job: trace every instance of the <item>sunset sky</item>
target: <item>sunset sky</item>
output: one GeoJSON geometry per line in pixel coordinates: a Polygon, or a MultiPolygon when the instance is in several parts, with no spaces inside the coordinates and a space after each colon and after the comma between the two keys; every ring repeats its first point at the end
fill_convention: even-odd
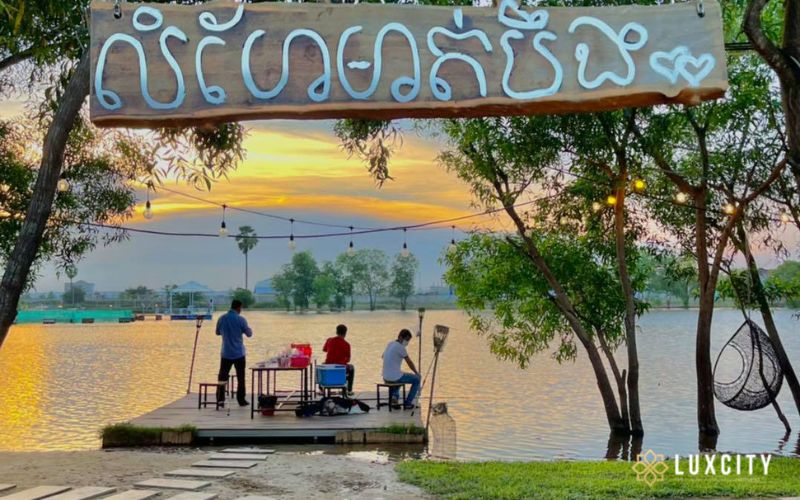
{"type": "MultiPolygon", "coordinates": [[[[400,151],[391,163],[393,179],[378,188],[360,160],[348,158],[332,131],[333,121],[281,121],[249,122],[246,142],[247,158],[227,179],[214,184],[210,193],[172,182],[165,187],[224,204],[300,219],[364,227],[390,227],[456,217],[474,212],[467,187],[437,164],[436,157],[440,144],[409,129],[400,151]]],[[[219,291],[244,285],[244,259],[233,239],[164,237],[132,233],[129,241],[97,249],[78,265],[80,279],[95,283],[99,291],[118,290],[139,284],[154,288],[195,280],[219,291]]],[[[144,189],[138,191],[141,201],[134,218],[126,226],[165,231],[217,233],[221,218],[221,208],[161,190],[151,197],[155,218],[146,221],[141,215],[145,196],[144,189]]],[[[420,260],[419,283],[425,287],[440,283],[443,268],[437,261],[452,238],[450,225],[438,230],[408,231],[408,246],[420,260]]],[[[262,240],[250,255],[250,285],[270,276],[291,258],[287,240],[262,240]]],[[[240,225],[251,225],[260,236],[289,234],[290,223],[228,209],[226,220],[232,235],[240,225]]],[[[314,240],[298,240],[298,250],[310,250],[319,261],[331,260],[348,247],[349,236],[314,240]]],[[[355,248],[380,248],[392,257],[402,248],[402,231],[356,236],[355,248]]],[[[63,290],[64,278],[59,279],[51,266],[46,266],[36,284],[36,291],[63,290]]],[[[295,223],[295,235],[326,233],[338,230],[295,223]]],[[[474,223],[465,221],[458,226],[468,230],[474,223]]]]}
{"type": "MultiPolygon", "coordinates": [[[[348,159],[332,131],[333,121],[279,121],[248,122],[247,159],[229,178],[213,185],[211,192],[198,191],[182,184],[168,183],[167,188],[229,205],[300,219],[365,227],[391,227],[461,216],[475,212],[466,185],[438,165],[436,157],[442,145],[438,139],[407,130],[401,150],[391,162],[392,181],[378,188],[358,158],[348,159]]],[[[132,286],[143,285],[153,288],[195,280],[219,291],[244,285],[244,260],[233,239],[166,237],[131,233],[130,241],[96,249],[78,265],[80,279],[95,283],[99,291],[118,291],[132,286]]],[[[141,216],[146,191],[139,190],[140,202],[135,216],[127,225],[131,227],[164,231],[216,233],[221,222],[221,208],[165,191],[157,192],[152,198],[154,218],[147,221],[141,216]]],[[[440,283],[443,269],[438,261],[451,239],[451,228],[447,225],[441,229],[409,231],[407,237],[409,248],[421,261],[418,283],[423,287],[440,283]]],[[[250,285],[270,276],[292,257],[286,240],[261,240],[250,256],[250,285]]],[[[227,225],[233,235],[241,225],[251,225],[259,235],[284,235],[289,233],[289,222],[228,210],[227,225]]],[[[298,240],[298,250],[310,250],[319,261],[331,260],[348,247],[348,236],[313,240],[298,240]]],[[[402,231],[395,231],[354,237],[355,248],[380,248],[392,257],[402,248],[402,231]]],[[[64,281],[49,264],[43,268],[35,289],[42,292],[63,290],[64,281]]],[[[501,219],[483,217],[457,224],[465,230],[475,227],[505,227],[501,219]]],[[[338,230],[295,223],[295,235],[326,233],[338,230]]],[[[761,253],[759,260],[765,267],[773,267],[781,261],[769,253],[761,253]]],[[[0,112],[0,119],[23,111],[22,104],[17,102],[0,112]]],[[[796,252],[798,239],[796,231],[787,231],[781,236],[796,252]]],[[[456,239],[464,234],[456,231],[456,239]]]]}

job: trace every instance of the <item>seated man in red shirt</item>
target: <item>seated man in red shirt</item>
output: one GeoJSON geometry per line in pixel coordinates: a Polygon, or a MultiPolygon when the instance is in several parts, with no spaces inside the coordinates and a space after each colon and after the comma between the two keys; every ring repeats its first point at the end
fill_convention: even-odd
{"type": "Polygon", "coordinates": [[[327,353],[325,364],[335,364],[346,365],[347,379],[347,389],[349,397],[353,395],[354,365],[350,364],[351,354],[350,344],[344,339],[347,333],[347,329],[346,325],[341,324],[336,327],[336,336],[328,338],[322,350],[327,353]]]}

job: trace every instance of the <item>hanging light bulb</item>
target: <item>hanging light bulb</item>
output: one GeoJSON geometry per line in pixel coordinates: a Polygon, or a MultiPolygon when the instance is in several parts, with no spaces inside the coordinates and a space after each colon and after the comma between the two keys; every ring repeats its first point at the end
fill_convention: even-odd
{"type": "Polygon", "coordinates": [[[346,252],[348,256],[352,256],[355,255],[354,242],[353,244],[352,236],[353,226],[350,226],[349,228],[351,235],[349,244],[348,248],[346,252]]]}
{"type": "Polygon", "coordinates": [[[225,238],[229,235],[228,230],[226,225],[225,216],[227,206],[223,204],[223,214],[221,223],[220,228],[218,233],[220,238],[225,238]]]}
{"type": "Polygon", "coordinates": [[[152,207],[150,199],[150,184],[148,184],[147,191],[147,198],[145,206],[145,209],[143,213],[144,218],[149,220],[153,218],[153,214],[152,207]]]}
{"type": "Polygon", "coordinates": [[[599,212],[602,208],[602,204],[599,202],[596,201],[592,203],[592,211],[595,212],[599,212]]]}
{"type": "Polygon", "coordinates": [[[454,237],[455,225],[451,226],[451,241],[448,247],[448,253],[451,254],[457,251],[457,246],[454,237]]]}
{"type": "Polygon", "coordinates": [[[726,215],[733,215],[736,211],[736,207],[733,203],[728,203],[724,205],[723,210],[726,215]]]}
{"type": "Polygon", "coordinates": [[[293,232],[293,228],[294,218],[290,219],[291,229],[290,236],[288,244],[288,247],[291,252],[295,251],[297,247],[294,236],[293,232]]]}
{"type": "Polygon", "coordinates": [[[606,203],[610,206],[615,206],[617,203],[617,198],[614,194],[610,195],[606,198],[606,203]]]}
{"type": "Polygon", "coordinates": [[[642,179],[636,179],[633,184],[634,190],[635,192],[640,193],[644,192],[646,188],[646,182],[642,179]]]}
{"type": "Polygon", "coordinates": [[[65,192],[69,190],[70,189],[70,185],[69,181],[64,178],[60,178],[57,184],[57,188],[59,192],[65,192]]]}
{"type": "Polygon", "coordinates": [[[783,224],[789,224],[791,220],[791,217],[789,213],[785,211],[782,211],[780,215],[780,219],[783,224]]]}
{"type": "Polygon", "coordinates": [[[144,218],[149,220],[153,218],[153,213],[151,203],[149,200],[146,203],[144,212],[143,213],[144,218]]]}
{"type": "Polygon", "coordinates": [[[680,204],[685,204],[688,200],[688,194],[684,192],[681,191],[677,193],[675,197],[675,201],[680,204]]]}
{"type": "Polygon", "coordinates": [[[406,236],[407,229],[403,227],[404,239],[403,246],[401,251],[401,255],[404,257],[408,257],[410,254],[410,252],[407,245],[406,236]]]}

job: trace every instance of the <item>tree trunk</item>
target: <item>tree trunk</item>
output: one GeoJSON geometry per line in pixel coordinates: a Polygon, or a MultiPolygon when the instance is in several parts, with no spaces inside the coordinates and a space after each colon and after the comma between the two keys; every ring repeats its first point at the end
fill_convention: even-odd
{"type": "Polygon", "coordinates": [[[49,127],[43,143],[41,163],[27,213],[16,242],[7,262],[0,286],[0,347],[7,336],[8,332],[16,317],[20,297],[29,279],[31,267],[38,253],[47,222],[52,212],[52,207],[63,162],[66,145],[71,130],[89,92],[90,57],[87,50],[73,71],[57,110],[49,127]]]}
{"type": "Polygon", "coordinates": [[[624,370],[620,371],[615,358],[605,339],[604,335],[601,330],[597,330],[597,335],[602,352],[605,354],[617,385],[622,422],[630,422],[630,418],[628,402],[628,398],[626,384],[627,372],[624,370]]]}
{"type": "Polygon", "coordinates": [[[597,386],[602,398],[610,430],[614,433],[630,433],[629,423],[622,420],[619,407],[605,367],[599,352],[575,311],[574,307],[564,291],[559,281],[552,272],[530,237],[526,234],[525,225],[512,205],[505,204],[504,208],[514,222],[518,232],[526,244],[526,254],[552,288],[555,294],[555,303],[585,349],[595,375],[597,386]]]}
{"type": "Polygon", "coordinates": [[[634,292],[627,265],[627,257],[625,245],[625,217],[624,213],[625,185],[621,184],[617,189],[617,203],[615,207],[615,244],[619,276],[626,308],[625,323],[627,355],[628,357],[627,392],[631,431],[633,435],[640,436],[644,434],[641,416],[638,386],[639,376],[639,365],[636,338],[636,309],[634,299],[634,292]]]}
{"type": "Polygon", "coordinates": [[[248,280],[249,270],[248,256],[248,252],[244,252],[245,258],[245,289],[249,289],[249,284],[248,280]]]}
{"type": "Polygon", "coordinates": [[[719,428],[716,420],[713,389],[713,372],[710,349],[711,327],[714,309],[714,295],[716,284],[708,265],[708,247],[707,230],[705,217],[706,203],[706,190],[701,190],[695,197],[696,211],[696,221],[695,244],[697,252],[698,271],[700,290],[699,308],[696,335],[696,353],[695,357],[697,381],[697,411],[698,429],[701,435],[715,436],[719,434],[719,428]]]}
{"type": "Polygon", "coordinates": [[[737,225],[738,238],[733,241],[746,258],[751,280],[753,286],[752,290],[757,301],[769,337],[774,347],[780,366],[784,373],[786,381],[790,388],[798,413],[800,413],[800,383],[784,348],[771,311],[759,274],[757,264],[752,254],[744,228],[741,223],[737,225]]]}

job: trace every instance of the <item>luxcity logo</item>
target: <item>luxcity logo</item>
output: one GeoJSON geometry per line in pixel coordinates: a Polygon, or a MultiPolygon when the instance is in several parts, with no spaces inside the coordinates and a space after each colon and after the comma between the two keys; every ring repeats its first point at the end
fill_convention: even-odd
{"type": "MultiPolygon", "coordinates": [[[[725,476],[734,475],[739,476],[768,475],[770,463],[772,456],[768,454],[691,454],[687,456],[675,455],[672,466],[675,476],[683,477],[690,476],[713,476],[720,475],[725,476]]],[[[659,482],[663,481],[670,468],[662,454],[656,454],[652,449],[637,455],[636,461],[633,465],[633,469],[637,476],[637,480],[644,482],[652,487],[659,482]]]]}

